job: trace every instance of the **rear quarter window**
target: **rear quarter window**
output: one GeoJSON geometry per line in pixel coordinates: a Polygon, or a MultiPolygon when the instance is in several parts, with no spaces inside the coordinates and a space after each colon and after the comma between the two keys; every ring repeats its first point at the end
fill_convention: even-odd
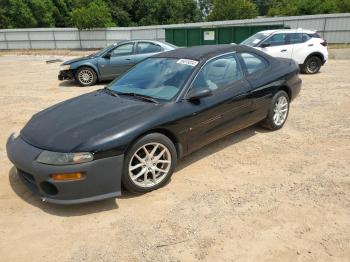
{"type": "Polygon", "coordinates": [[[314,38],[321,38],[321,37],[318,33],[314,33],[312,34],[307,34],[309,37],[314,38]]]}
{"type": "Polygon", "coordinates": [[[252,74],[256,72],[260,71],[268,67],[268,65],[267,61],[263,58],[257,55],[250,53],[241,53],[240,55],[246,67],[248,74],[252,74]]]}

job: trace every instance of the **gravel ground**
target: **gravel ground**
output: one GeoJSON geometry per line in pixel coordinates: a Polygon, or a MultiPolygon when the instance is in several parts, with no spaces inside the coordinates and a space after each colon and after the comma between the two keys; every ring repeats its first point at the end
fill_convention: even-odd
{"type": "Polygon", "coordinates": [[[70,82],[60,83],[57,79],[59,63],[46,64],[45,60],[53,57],[40,56],[0,56],[0,65],[0,256],[2,261],[267,261],[350,261],[350,60],[332,60],[316,75],[310,76],[302,75],[303,85],[300,95],[291,106],[289,118],[283,129],[272,133],[255,125],[222,139],[192,154],[181,161],[170,183],[160,190],[141,196],[126,195],[117,199],[76,206],[58,206],[42,203],[21,184],[12,165],[6,157],[5,142],[10,133],[20,129],[33,114],[55,103],[101,87],[81,88],[70,82]]]}

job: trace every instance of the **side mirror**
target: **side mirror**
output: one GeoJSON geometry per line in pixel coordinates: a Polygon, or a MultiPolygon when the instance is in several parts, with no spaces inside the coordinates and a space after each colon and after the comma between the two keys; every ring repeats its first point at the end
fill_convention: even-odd
{"type": "Polygon", "coordinates": [[[108,59],[112,58],[111,57],[111,53],[109,52],[107,53],[103,56],[103,58],[108,59]]]}
{"type": "Polygon", "coordinates": [[[259,46],[263,48],[271,46],[271,44],[269,43],[263,43],[259,46]]]}
{"type": "Polygon", "coordinates": [[[186,99],[191,102],[198,101],[202,98],[208,97],[212,95],[212,91],[210,89],[204,88],[206,89],[202,89],[196,92],[196,91],[192,93],[190,92],[186,99]]]}

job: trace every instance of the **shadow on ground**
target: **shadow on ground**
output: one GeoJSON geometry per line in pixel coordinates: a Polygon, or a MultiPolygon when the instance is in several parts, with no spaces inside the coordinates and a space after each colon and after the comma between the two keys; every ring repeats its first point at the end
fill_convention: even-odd
{"type": "Polygon", "coordinates": [[[209,144],[185,157],[179,161],[175,172],[178,172],[190,165],[198,161],[203,158],[216,153],[226,148],[238,143],[251,137],[259,133],[265,133],[269,131],[261,127],[258,124],[226,136],[216,141],[209,144]]]}
{"type": "MultiPolygon", "coordinates": [[[[73,216],[78,216],[112,210],[118,208],[118,205],[115,199],[109,199],[96,202],[74,205],[57,205],[43,202],[35,195],[29,191],[21,181],[17,174],[15,167],[11,167],[9,174],[9,181],[12,188],[18,196],[29,204],[39,208],[45,212],[53,215],[66,217],[73,216]]],[[[201,159],[218,152],[234,144],[236,144],[259,133],[264,133],[268,131],[256,125],[240,131],[234,134],[229,135],[217,141],[210,144],[180,160],[174,174],[175,175],[183,169],[201,159]]],[[[142,197],[143,194],[136,195],[123,191],[122,195],[119,199],[125,199],[137,197],[142,197]]]]}
{"type": "Polygon", "coordinates": [[[57,205],[45,202],[42,202],[40,198],[27,189],[20,179],[17,174],[16,167],[11,167],[9,174],[9,181],[12,188],[17,195],[23,200],[29,204],[33,206],[37,207],[41,209],[45,212],[53,215],[66,217],[75,216],[80,216],[100,212],[107,211],[119,208],[115,200],[116,199],[109,199],[96,202],[76,205],[57,205]]]}

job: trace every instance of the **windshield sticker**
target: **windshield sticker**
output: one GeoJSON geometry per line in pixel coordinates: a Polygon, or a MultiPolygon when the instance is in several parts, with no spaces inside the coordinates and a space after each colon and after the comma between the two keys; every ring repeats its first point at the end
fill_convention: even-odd
{"type": "Polygon", "coordinates": [[[198,61],[187,59],[179,59],[176,63],[180,64],[189,65],[193,67],[197,65],[198,63],[198,61]]]}
{"type": "Polygon", "coordinates": [[[260,39],[255,39],[253,42],[253,44],[256,44],[262,40],[260,39]]]}

